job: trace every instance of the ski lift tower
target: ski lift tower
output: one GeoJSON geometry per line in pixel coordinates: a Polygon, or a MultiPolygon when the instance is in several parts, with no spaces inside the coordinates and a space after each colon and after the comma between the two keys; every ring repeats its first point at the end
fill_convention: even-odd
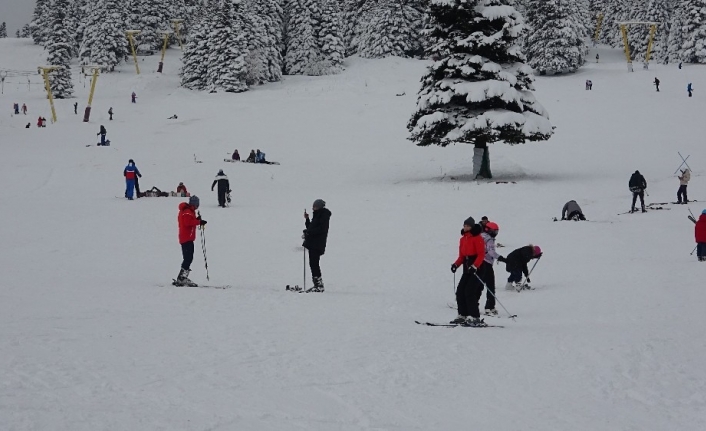
{"type": "Polygon", "coordinates": [[[163,45],[161,54],[161,58],[159,63],[157,72],[159,73],[163,73],[163,64],[168,43],[169,38],[173,32],[169,31],[160,31],[159,33],[162,35],[163,39],[163,45]]]}
{"type": "Polygon", "coordinates": [[[171,22],[174,29],[175,35],[179,44],[181,50],[182,49],[183,51],[183,46],[179,30],[184,21],[184,19],[172,19],[171,22]]]}
{"type": "Polygon", "coordinates": [[[628,69],[629,72],[634,72],[629,45],[627,28],[631,25],[646,25],[650,26],[649,38],[645,60],[643,66],[644,69],[648,69],[649,65],[649,61],[651,54],[652,46],[658,23],[657,22],[637,21],[627,21],[623,22],[617,22],[620,28],[624,45],[624,49],[627,61],[628,69]]]}
{"type": "Polygon", "coordinates": [[[56,113],[54,105],[53,95],[51,89],[49,78],[49,73],[56,70],[61,68],[61,66],[50,65],[46,66],[38,66],[38,73],[42,74],[44,81],[48,99],[49,101],[52,114],[52,121],[54,124],[57,120],[56,113]]]}
{"type": "Polygon", "coordinates": [[[100,72],[104,67],[100,65],[82,65],[82,73],[87,75],[87,71],[91,71],[92,75],[91,86],[89,95],[88,104],[85,110],[84,115],[83,122],[88,122],[90,118],[91,108],[93,98],[97,81],[98,76],[100,72]]]}
{"type": "Polygon", "coordinates": [[[131,49],[136,68],[136,72],[139,76],[140,73],[134,40],[134,36],[135,36],[141,33],[141,31],[139,30],[126,30],[125,32],[130,44],[131,49]]]}

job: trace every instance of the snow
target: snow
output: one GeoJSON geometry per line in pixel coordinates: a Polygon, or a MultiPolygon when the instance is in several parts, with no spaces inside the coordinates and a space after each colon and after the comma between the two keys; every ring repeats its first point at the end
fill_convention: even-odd
{"type": "MultiPolygon", "coordinates": [[[[238,94],[192,92],[178,87],[179,50],[168,50],[163,75],[154,73],[160,56],[140,57],[142,75],[135,76],[132,61],[99,78],[89,124],[72,112],[76,100],[82,113],[90,86],[74,67],[76,99],[56,100],[58,122],[39,130],[35,118],[51,114],[35,68],[47,54],[26,39],[0,40],[0,68],[32,71],[30,90],[24,78],[7,77],[1,107],[27,103],[29,116],[0,115],[2,238],[0,304],[0,429],[13,431],[256,430],[446,430],[454,429],[531,430],[697,430],[706,428],[704,267],[691,255],[694,231],[685,206],[635,215],[615,215],[629,209],[628,177],[637,168],[648,178],[648,202],[674,201],[680,150],[694,170],[688,193],[692,199],[705,200],[704,96],[686,97],[685,83],[703,88],[704,67],[655,65],[627,74],[621,50],[600,49],[601,64],[591,63],[570,76],[538,78],[536,96],[548,112],[557,132],[548,142],[491,146],[492,169],[498,180],[517,184],[478,183],[469,179],[473,149],[465,145],[420,148],[408,141],[406,127],[427,62],[390,57],[382,60],[348,59],[342,74],[319,77],[291,77],[238,94]],[[425,328],[413,320],[448,321],[456,315],[446,304],[453,299],[453,277],[448,268],[455,258],[462,221],[487,215],[500,226],[501,255],[532,241],[545,251],[532,277],[534,292],[504,292],[505,268],[496,266],[499,299],[519,319],[491,319],[505,329],[425,328]],[[229,291],[169,287],[181,261],[176,225],[178,198],[123,199],[122,169],[132,157],[142,173],[141,187],[173,190],[180,181],[201,198],[211,284],[231,284],[229,291]],[[301,295],[283,291],[286,284],[302,284],[301,212],[321,197],[333,213],[328,248],[322,262],[326,293],[301,295]],[[232,207],[221,210],[209,186],[220,168],[231,178],[232,207]],[[281,166],[223,163],[236,147],[243,156],[258,147],[281,166]],[[551,222],[570,199],[577,199],[591,223],[551,222]],[[100,124],[105,124],[112,147],[93,147],[100,124]],[[656,75],[662,82],[659,94],[651,84],[656,75]],[[115,121],[107,122],[107,109],[113,106],[115,121]],[[593,91],[584,91],[585,79],[593,80],[593,91]],[[129,103],[134,89],[139,103],[129,103]]],[[[199,243],[191,279],[206,282],[199,243]]],[[[690,204],[696,214],[706,204],[690,204]]]]}

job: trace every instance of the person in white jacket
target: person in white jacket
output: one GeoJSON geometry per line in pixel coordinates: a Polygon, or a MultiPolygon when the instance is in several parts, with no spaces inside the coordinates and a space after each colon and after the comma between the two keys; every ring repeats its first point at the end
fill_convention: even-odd
{"type": "Polygon", "coordinates": [[[499,231],[499,227],[496,223],[488,221],[484,227],[484,231],[481,235],[485,244],[485,257],[480,271],[480,275],[487,288],[485,310],[485,315],[497,315],[498,313],[495,307],[495,276],[493,266],[495,262],[500,256],[496,251],[496,247],[495,238],[499,231]]]}
{"type": "Polygon", "coordinates": [[[677,193],[678,204],[688,204],[687,193],[687,186],[690,179],[690,169],[686,168],[681,171],[682,175],[678,177],[680,181],[680,186],[677,193]]]}

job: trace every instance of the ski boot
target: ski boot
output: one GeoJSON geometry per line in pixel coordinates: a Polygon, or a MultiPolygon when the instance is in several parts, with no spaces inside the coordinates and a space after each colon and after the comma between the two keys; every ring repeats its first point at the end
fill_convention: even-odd
{"type": "Polygon", "coordinates": [[[645,207],[643,205],[642,209],[642,213],[646,213],[647,211],[645,207]]]}
{"type": "Polygon", "coordinates": [[[466,316],[458,315],[455,319],[449,322],[451,324],[463,324],[465,323],[467,319],[466,316]]]}
{"type": "Polygon", "coordinates": [[[498,315],[498,311],[494,308],[490,309],[487,309],[486,307],[484,315],[485,314],[487,316],[496,316],[498,315]]]}
{"type": "Polygon", "coordinates": [[[179,286],[198,287],[198,285],[190,280],[188,277],[190,270],[181,269],[179,274],[177,278],[173,283],[175,286],[179,286]]]}
{"type": "Polygon", "coordinates": [[[313,292],[311,293],[318,292],[324,292],[324,287],[322,279],[322,277],[312,277],[313,285],[314,286],[306,291],[309,292],[313,292]]]}
{"type": "Polygon", "coordinates": [[[469,316],[462,325],[462,326],[473,327],[486,327],[487,325],[484,321],[484,320],[480,318],[476,318],[469,316]]]}

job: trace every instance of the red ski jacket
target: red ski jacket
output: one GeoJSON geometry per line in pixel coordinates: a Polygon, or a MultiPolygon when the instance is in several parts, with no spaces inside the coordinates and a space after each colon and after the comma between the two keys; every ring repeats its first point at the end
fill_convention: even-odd
{"type": "Polygon", "coordinates": [[[178,222],[179,232],[179,239],[180,245],[190,241],[195,241],[196,237],[196,229],[200,224],[200,220],[196,217],[195,208],[185,202],[181,202],[179,206],[178,222]]]}
{"type": "Polygon", "coordinates": [[[485,244],[481,235],[472,235],[471,232],[465,232],[460,240],[459,247],[459,256],[455,262],[455,266],[461,266],[464,262],[466,257],[474,257],[472,265],[479,269],[484,260],[485,256],[485,244]]]}
{"type": "Polygon", "coordinates": [[[697,243],[706,243],[706,214],[701,214],[695,226],[695,239],[697,243]]]}

